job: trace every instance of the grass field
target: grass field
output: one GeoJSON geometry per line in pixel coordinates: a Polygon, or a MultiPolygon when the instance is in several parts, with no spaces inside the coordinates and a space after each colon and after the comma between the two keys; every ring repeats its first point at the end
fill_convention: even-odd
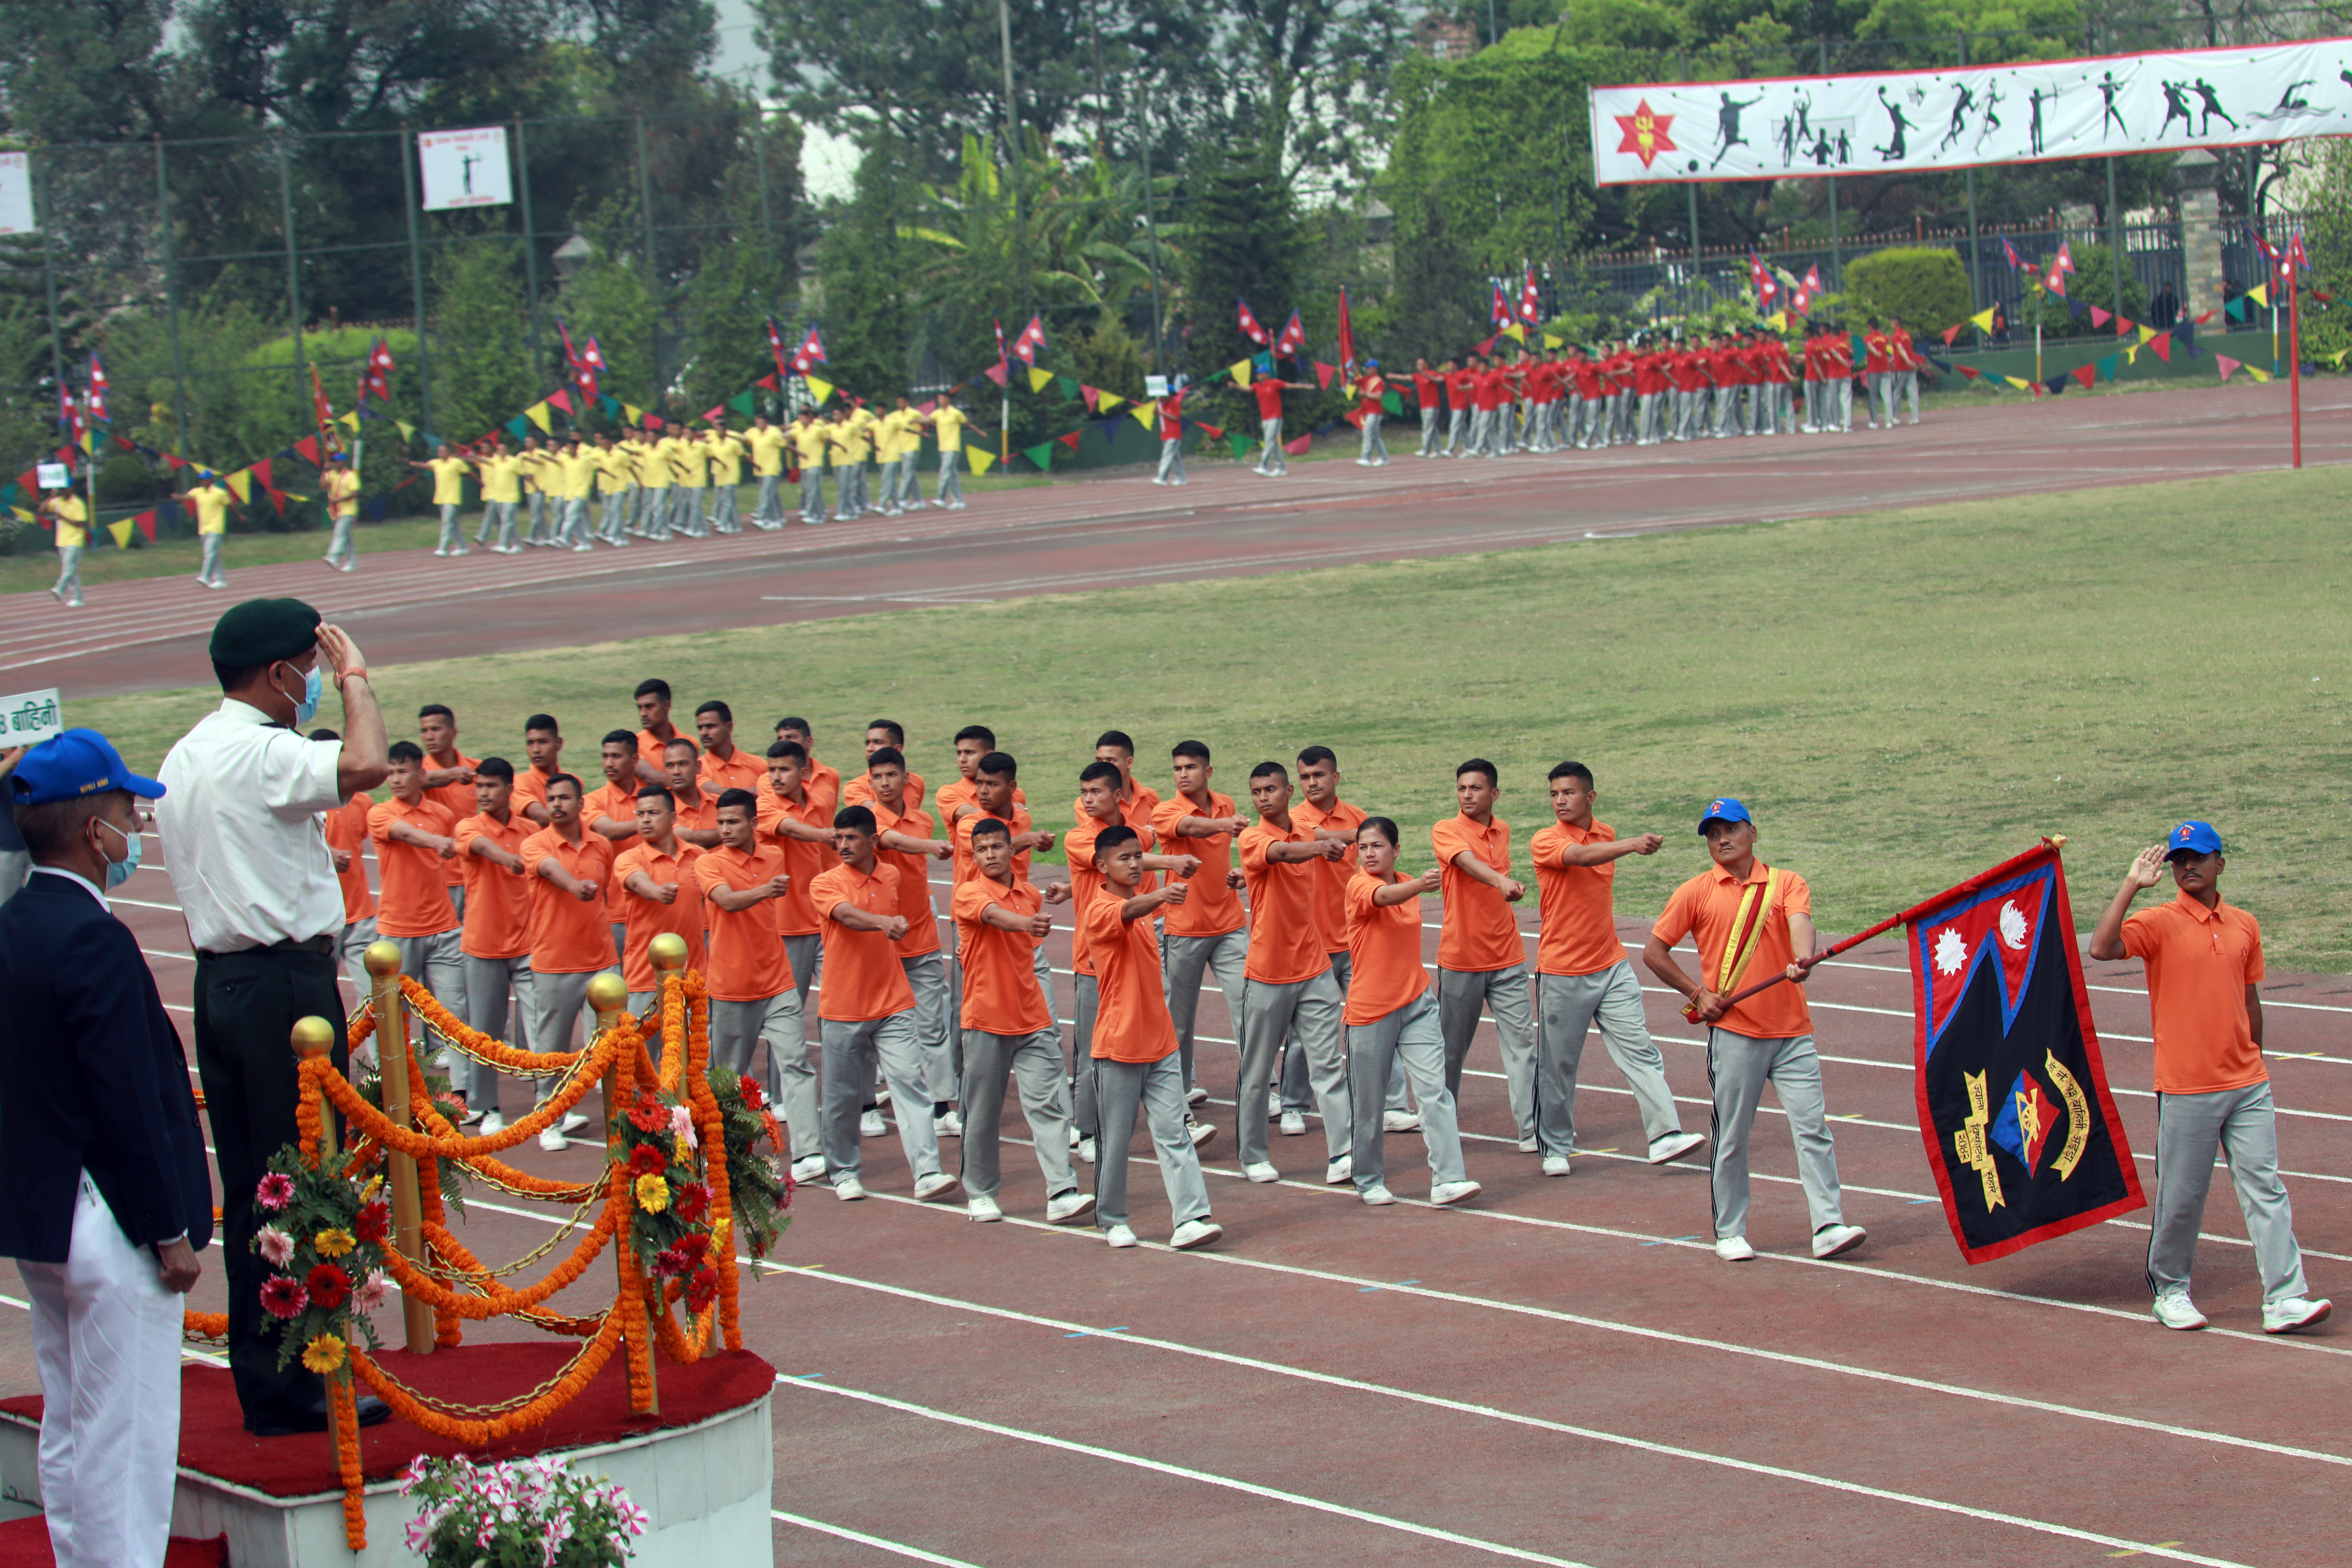
{"type": "MultiPolygon", "coordinates": [[[[677,688],[680,717],[709,695],[729,700],[755,747],[782,713],[810,716],[828,762],[854,763],[865,721],[886,715],[907,725],[918,770],[945,778],[953,729],[982,720],[1024,761],[1041,818],[1059,825],[1097,731],[1133,731],[1147,778],[1164,784],[1169,745],[1196,735],[1217,750],[1219,786],[1242,798],[1250,765],[1322,742],[1339,752],[1349,797],[1420,831],[1451,808],[1451,768],[1473,754],[1498,763],[1517,845],[1546,819],[1544,771],[1571,756],[1597,771],[1607,821],[1669,835],[1658,858],[1620,863],[1620,910],[1649,913],[1700,861],[1692,829],[1710,795],[1738,794],[1758,813],[1767,857],[1806,873],[1825,930],[1851,931],[2053,834],[2068,835],[2078,925],[2093,921],[2130,856],[2183,815],[2210,817],[2233,847],[2226,890],[2263,920],[2274,966],[2352,972],[2352,877],[2335,821],[2352,775],[2352,561],[2346,557],[2347,474],[2325,468],[1570,545],[1486,555],[941,608],[378,670],[398,734],[421,701],[451,702],[468,750],[520,756],[520,720],[542,708],[564,721],[573,766],[591,768],[601,731],[632,723],[631,688],[657,673],[677,688]]],[[[211,698],[171,692],[78,703],[75,720],[106,728],[149,764],[211,698]]]]}

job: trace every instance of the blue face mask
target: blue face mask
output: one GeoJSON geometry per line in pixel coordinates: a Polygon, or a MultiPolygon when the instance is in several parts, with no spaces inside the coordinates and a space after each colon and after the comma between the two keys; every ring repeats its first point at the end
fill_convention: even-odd
{"type": "Polygon", "coordinates": [[[320,668],[315,664],[306,674],[304,694],[298,701],[294,722],[297,727],[308,724],[316,714],[320,705],[322,690],[322,676],[320,668]]]}
{"type": "Polygon", "coordinates": [[[142,837],[135,834],[126,834],[113,825],[100,821],[100,826],[108,828],[125,839],[128,852],[124,859],[118,862],[109,862],[103,886],[109,891],[114,890],[127,882],[141,864],[142,837]]]}

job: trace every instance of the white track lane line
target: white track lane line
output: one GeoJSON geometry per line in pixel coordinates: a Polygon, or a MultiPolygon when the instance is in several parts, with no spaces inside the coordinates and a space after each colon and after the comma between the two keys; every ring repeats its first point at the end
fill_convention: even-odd
{"type": "Polygon", "coordinates": [[[978,1564],[817,1520],[786,1510],[771,1509],[772,1519],[849,1541],[911,1560],[938,1565],[941,1568],[981,1568],[978,1564]]]}

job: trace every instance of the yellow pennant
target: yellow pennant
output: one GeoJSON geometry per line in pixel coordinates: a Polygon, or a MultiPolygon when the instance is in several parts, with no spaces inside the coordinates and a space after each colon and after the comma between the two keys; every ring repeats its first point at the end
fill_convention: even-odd
{"type": "Polygon", "coordinates": [[[252,478],[248,471],[242,470],[226,476],[225,482],[240,502],[249,504],[252,478]]]}
{"type": "Polygon", "coordinates": [[[2258,382],[2267,382],[2273,378],[2271,373],[2262,370],[2251,364],[2245,364],[2242,368],[2258,382]]]}
{"type": "Polygon", "coordinates": [[[1154,408],[1152,405],[1147,402],[1139,404],[1129,411],[1148,432],[1155,428],[1154,408]]]}
{"type": "Polygon", "coordinates": [[[413,440],[417,427],[408,422],[395,418],[394,423],[401,432],[404,441],[413,440]]]}
{"type": "Polygon", "coordinates": [[[1027,377],[1033,392],[1040,392],[1054,381],[1054,374],[1048,370],[1033,365],[1027,368],[1027,377]]]}
{"type": "Polygon", "coordinates": [[[134,526],[132,521],[127,519],[107,525],[108,531],[112,537],[118,548],[125,549],[129,548],[129,541],[134,526]]]}
{"type": "Polygon", "coordinates": [[[360,420],[356,412],[337,416],[334,423],[340,424],[355,432],[359,429],[360,420]]]}
{"type": "Polygon", "coordinates": [[[1245,388],[1251,386],[1253,367],[1251,360],[1245,359],[1228,366],[1228,373],[1239,387],[1245,388]]]}
{"type": "Polygon", "coordinates": [[[1559,336],[1548,332],[1543,335],[1543,342],[1546,348],[1550,349],[1557,349],[1564,346],[1564,339],[1559,336]]]}
{"type": "Polygon", "coordinates": [[[803,375],[803,380],[816,404],[821,405],[830,398],[835,389],[835,384],[817,377],[803,375]]]}
{"type": "Polygon", "coordinates": [[[2258,305],[2267,305],[2269,301],[2266,283],[2248,289],[2245,296],[2258,305]]]}
{"type": "Polygon", "coordinates": [[[1971,323],[1982,331],[1990,331],[1998,307],[1988,309],[1969,318],[1971,323]]]}
{"type": "Polygon", "coordinates": [[[1766,324],[1777,331],[1785,331],[1787,325],[1787,316],[1785,310],[1780,310],[1766,318],[1766,324]]]}
{"type": "Polygon", "coordinates": [[[996,456],[983,447],[967,446],[964,449],[968,460],[975,476],[983,475],[997,460],[996,456]]]}
{"type": "Polygon", "coordinates": [[[643,411],[639,407],[624,403],[622,405],[627,424],[635,425],[641,423],[643,411]]]}
{"type": "Polygon", "coordinates": [[[1098,391],[1097,400],[1099,411],[1106,414],[1113,411],[1129,400],[1119,395],[1104,391],[1098,391]]]}
{"type": "Polygon", "coordinates": [[[2014,376],[2003,376],[2003,380],[2013,388],[2021,390],[2030,390],[2035,384],[2026,379],[2014,376]]]}
{"type": "Polygon", "coordinates": [[[1515,324],[1502,330],[1502,335],[1507,336],[1522,344],[1526,343],[1527,331],[1523,325],[1515,324]]]}
{"type": "Polygon", "coordinates": [[[549,405],[542,401],[525,409],[525,416],[543,433],[551,432],[551,417],[549,412],[549,405]]]}

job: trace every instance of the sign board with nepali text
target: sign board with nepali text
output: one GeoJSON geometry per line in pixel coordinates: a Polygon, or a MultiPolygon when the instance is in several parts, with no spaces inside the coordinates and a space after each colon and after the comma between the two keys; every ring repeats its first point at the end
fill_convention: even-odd
{"type": "Polygon", "coordinates": [[[47,689],[0,698],[0,749],[27,746],[50,739],[63,729],[59,689],[47,689]]]}
{"type": "Polygon", "coordinates": [[[419,132],[416,139],[422,182],[422,208],[430,211],[506,205],[513,201],[506,128],[493,125],[485,128],[419,132]]]}
{"type": "Polygon", "coordinates": [[[0,153],[0,236],[28,234],[37,230],[29,166],[29,155],[25,152],[0,153]]]}
{"type": "Polygon", "coordinates": [[[1958,169],[1978,165],[2152,153],[2352,134],[2352,40],[2340,39],[1876,74],[1596,87],[1589,93],[1595,184],[1790,178],[1958,169]]]}

